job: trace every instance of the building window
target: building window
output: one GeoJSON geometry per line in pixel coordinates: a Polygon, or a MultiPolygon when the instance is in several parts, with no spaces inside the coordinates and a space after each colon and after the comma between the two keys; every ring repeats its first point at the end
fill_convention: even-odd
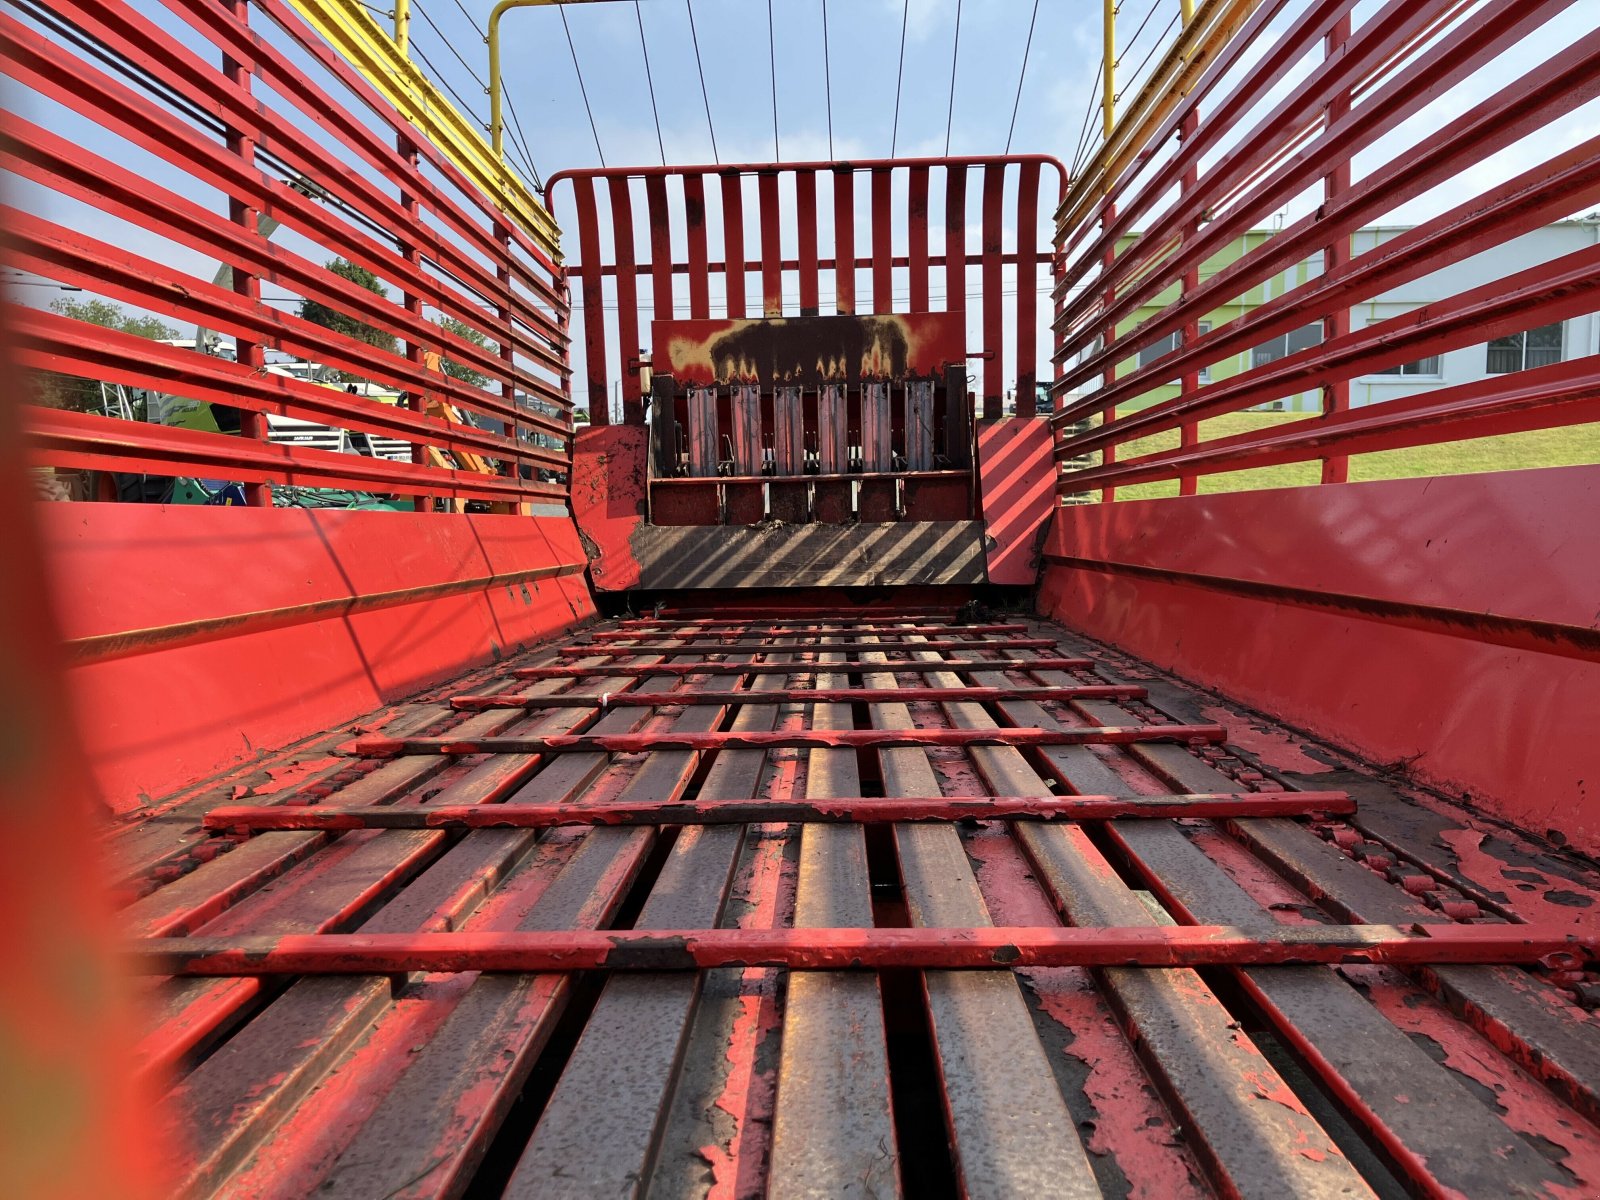
{"type": "Polygon", "coordinates": [[[1374,375],[1400,376],[1425,376],[1438,377],[1441,372],[1439,356],[1432,356],[1412,362],[1398,364],[1373,372],[1374,375]]]}
{"type": "Polygon", "coordinates": [[[1558,363],[1563,359],[1564,323],[1557,322],[1522,333],[1495,339],[1487,344],[1486,374],[1508,373],[1558,363]]]}
{"type": "MultiPolygon", "coordinates": [[[[1139,352],[1138,361],[1140,369],[1147,366],[1173,351],[1182,344],[1182,330],[1173,333],[1144,348],[1139,352]]],[[[1199,383],[1205,384],[1210,382],[1210,367],[1201,367],[1199,371],[1199,383]]],[[[1198,321],[1197,325],[1200,336],[1210,332],[1213,324],[1209,321],[1198,321]]]]}
{"type": "Polygon", "coordinates": [[[1318,344],[1322,341],[1322,322],[1316,322],[1291,331],[1254,348],[1252,352],[1252,368],[1258,368],[1318,344]]]}

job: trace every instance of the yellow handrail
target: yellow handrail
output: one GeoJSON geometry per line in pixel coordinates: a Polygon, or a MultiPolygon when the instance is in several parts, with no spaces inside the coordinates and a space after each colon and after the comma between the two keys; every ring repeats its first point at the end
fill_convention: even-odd
{"type": "Polygon", "coordinates": [[[603,0],[499,0],[491,12],[488,22],[487,33],[489,60],[490,128],[491,144],[496,154],[503,153],[502,85],[499,23],[505,13],[514,8],[577,3],[595,3],[603,0]]]}

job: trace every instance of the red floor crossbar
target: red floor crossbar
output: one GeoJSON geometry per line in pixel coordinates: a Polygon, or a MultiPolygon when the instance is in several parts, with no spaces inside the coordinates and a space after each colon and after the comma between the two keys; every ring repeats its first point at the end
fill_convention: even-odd
{"type": "Polygon", "coordinates": [[[146,975],[243,976],[306,974],[399,974],[415,972],[564,972],[582,970],[659,971],[754,967],[805,969],[975,969],[1003,967],[1178,967],[1351,963],[1414,965],[1449,963],[1537,964],[1566,968],[1594,959],[1600,937],[1522,925],[1444,925],[1283,926],[1262,937],[1231,926],[729,929],[696,930],[358,934],[320,934],[227,938],[205,937],[139,939],[127,948],[133,970],[146,975]]]}
{"type": "Polygon", "coordinates": [[[804,637],[831,634],[905,636],[945,636],[1028,632],[1026,624],[942,625],[920,625],[904,626],[872,624],[842,625],[836,629],[821,631],[776,625],[753,625],[737,623],[708,623],[703,626],[688,628],[647,628],[637,627],[596,631],[591,635],[595,641],[622,641],[644,637],[686,640],[734,636],[779,637],[804,637]]]}
{"type": "Polygon", "coordinates": [[[667,801],[594,804],[507,804],[408,806],[279,805],[275,806],[225,806],[210,810],[204,817],[204,827],[215,830],[274,831],[295,830],[540,828],[566,826],[704,825],[776,823],[889,823],[1007,819],[1089,821],[1130,818],[1150,819],[1272,817],[1352,814],[1357,807],[1346,792],[1176,794],[1172,795],[1029,797],[1016,796],[667,801]]]}
{"type": "MultiPolygon", "coordinates": [[[[883,664],[794,662],[786,663],[694,663],[608,664],[602,667],[559,665],[514,668],[509,673],[512,677],[527,679],[618,677],[714,674],[737,675],[883,672],[928,674],[946,671],[962,675],[983,672],[1014,670],[1034,672],[1088,670],[1095,664],[1087,658],[1040,658],[1028,661],[992,660],[908,661],[883,664]]],[[[788,650],[809,650],[813,647],[792,648],[763,646],[765,653],[782,653],[788,650]]]]}
{"type": "Polygon", "coordinates": [[[717,642],[711,641],[675,642],[651,642],[628,645],[605,643],[563,645],[559,651],[562,655],[573,657],[606,655],[619,656],[647,653],[670,653],[830,652],[989,651],[1042,650],[1056,648],[1053,640],[1040,638],[1023,638],[1000,640],[932,640],[914,643],[883,642],[857,639],[812,641],[777,646],[768,641],[717,642]]]}
{"type": "Polygon", "coordinates": [[[1109,684],[1056,687],[986,687],[870,689],[858,688],[743,690],[709,690],[687,689],[671,692],[613,692],[598,697],[592,693],[547,695],[497,694],[458,695],[450,701],[457,710],[476,711],[515,708],[536,709],[574,707],[655,707],[705,705],[812,703],[858,703],[983,702],[1006,700],[1059,701],[1090,699],[1143,699],[1147,694],[1145,687],[1109,684]]]}
{"type": "Polygon", "coordinates": [[[1138,743],[1164,741],[1221,743],[1227,735],[1222,727],[1211,723],[1050,729],[1028,727],[883,730],[877,729],[684,732],[531,736],[495,736],[461,739],[447,737],[359,738],[341,749],[360,757],[389,757],[401,755],[539,754],[585,752],[630,753],[790,748],[852,748],[1005,746],[1016,747],[1138,743]]]}

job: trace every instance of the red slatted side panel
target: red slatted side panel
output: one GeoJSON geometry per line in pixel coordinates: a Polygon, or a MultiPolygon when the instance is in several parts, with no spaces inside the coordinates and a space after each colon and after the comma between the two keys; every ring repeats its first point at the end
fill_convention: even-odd
{"type": "Polygon", "coordinates": [[[646,179],[646,200],[650,226],[652,295],[654,315],[656,319],[669,319],[674,315],[672,277],[672,258],[670,232],[670,214],[665,177],[653,176],[646,179]]]}
{"type": "Polygon", "coordinates": [[[965,166],[952,165],[947,167],[944,260],[946,284],[946,311],[964,313],[966,309],[966,194],[967,170],[965,166]]]}

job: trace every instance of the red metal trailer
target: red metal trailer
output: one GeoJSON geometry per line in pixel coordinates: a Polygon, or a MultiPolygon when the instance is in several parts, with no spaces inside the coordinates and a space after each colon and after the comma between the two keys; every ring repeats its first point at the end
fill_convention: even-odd
{"type": "Polygon", "coordinates": [[[1600,247],[1585,247],[1393,317],[1353,323],[1352,307],[1600,202],[1600,142],[1533,138],[1597,96],[1600,27],[1527,58],[1529,35],[1583,8],[1561,1],[1208,0],[1190,14],[1096,148],[1064,153],[578,169],[529,190],[410,65],[403,47],[355,0],[60,0],[0,12],[0,66],[13,83],[0,160],[20,186],[2,215],[10,267],[235,339],[236,361],[23,305],[7,309],[8,355],[38,379],[94,380],[211,405],[216,431],[27,404],[0,429],[0,515],[18,536],[2,573],[0,877],[10,899],[0,1011],[8,1100],[0,1172],[10,1195],[355,1196],[1580,1196],[1600,1194],[1600,758],[1600,465],[1383,479],[1381,452],[1594,422],[1594,354],[1352,408],[1351,380],[1595,311],[1600,247]],[[408,441],[411,462],[301,448],[267,440],[264,413],[408,441]],[[1352,232],[1442,184],[1437,214],[1356,254],[1352,232]],[[1212,418],[1311,392],[1307,418],[1218,436],[1212,418]],[[1219,267],[1216,254],[1311,186],[1320,203],[1219,267]],[[266,284],[388,334],[363,341],[261,297],[266,284]],[[289,354],[374,383],[393,403],[269,368],[289,354]],[[168,479],[243,484],[244,505],[180,505],[168,479]],[[1242,351],[1315,324],[1315,344],[1224,373],[1242,351]],[[1385,140],[1444,98],[1453,106],[1414,147],[1385,140]],[[1211,488],[1296,463],[1302,486],[1211,488]],[[29,473],[80,497],[33,503],[29,473]],[[1484,165],[1519,145],[1519,174],[1484,165]]]}

